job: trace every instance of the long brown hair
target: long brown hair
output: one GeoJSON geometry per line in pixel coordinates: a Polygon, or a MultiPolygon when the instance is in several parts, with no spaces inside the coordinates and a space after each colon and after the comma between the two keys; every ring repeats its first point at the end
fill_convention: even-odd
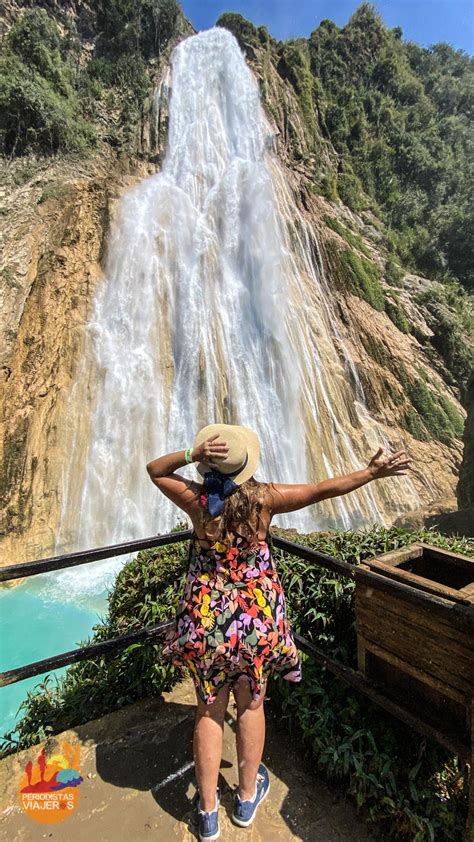
{"type": "Polygon", "coordinates": [[[231,544],[236,535],[242,535],[252,544],[257,540],[259,528],[262,522],[261,515],[264,505],[264,499],[267,483],[258,482],[252,477],[240,485],[238,489],[225,499],[223,512],[215,518],[211,517],[206,504],[202,509],[202,525],[207,534],[212,534],[213,539],[227,545],[231,544]],[[206,528],[210,523],[213,527],[212,531],[206,528]]]}

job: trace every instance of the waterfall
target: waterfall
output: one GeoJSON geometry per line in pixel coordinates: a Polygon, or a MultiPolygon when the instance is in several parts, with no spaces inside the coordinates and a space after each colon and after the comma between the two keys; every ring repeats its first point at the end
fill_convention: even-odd
{"type": "MultiPolygon", "coordinates": [[[[215,28],[183,40],[172,53],[167,152],[161,170],[123,195],[110,231],[103,279],[97,288],[94,309],[85,331],[84,350],[69,401],[69,454],[63,477],[61,522],[55,551],[70,551],[119,542],[167,531],[186,517],[150,483],[145,464],[163,453],[190,446],[199,427],[215,422],[242,423],[257,431],[261,444],[261,462],[255,478],[290,483],[312,482],[364,467],[379,444],[390,449],[387,431],[369,416],[356,369],[346,349],[314,232],[299,212],[273,148],[274,134],[260,103],[258,86],[233,36],[223,28],[215,28]]],[[[340,498],[275,519],[276,524],[306,530],[336,526],[348,528],[375,522],[383,523],[398,510],[417,507],[418,498],[409,476],[378,481],[340,498]]],[[[189,477],[197,476],[193,465],[181,469],[189,477]]]]}

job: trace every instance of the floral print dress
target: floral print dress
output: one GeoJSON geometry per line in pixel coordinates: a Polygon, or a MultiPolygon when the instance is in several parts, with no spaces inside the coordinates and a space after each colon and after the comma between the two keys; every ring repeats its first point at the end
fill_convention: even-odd
{"type": "Polygon", "coordinates": [[[231,547],[218,542],[204,549],[194,532],[190,544],[189,561],[184,591],[179,602],[174,626],[169,629],[164,641],[163,657],[176,665],[188,668],[199,696],[207,704],[212,704],[219,690],[228,682],[233,682],[243,675],[248,678],[253,699],[258,700],[269,673],[279,674],[284,679],[298,683],[302,677],[301,662],[287,617],[284,592],[271,552],[271,539],[260,541],[253,548],[243,536],[236,536],[231,547]]]}

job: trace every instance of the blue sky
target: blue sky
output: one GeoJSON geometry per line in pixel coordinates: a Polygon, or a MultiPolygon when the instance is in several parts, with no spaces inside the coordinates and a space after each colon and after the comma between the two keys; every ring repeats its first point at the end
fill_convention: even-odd
{"type": "MultiPolygon", "coordinates": [[[[351,14],[360,4],[360,0],[276,0],[180,0],[185,14],[198,30],[206,29],[214,25],[218,17],[225,11],[238,12],[256,25],[265,25],[276,39],[284,40],[291,37],[308,36],[325,17],[332,20],[339,26],[345,25],[351,14]]],[[[400,26],[403,31],[403,39],[415,41],[425,47],[441,41],[446,41],[454,47],[472,54],[474,50],[474,0],[374,0],[373,4],[389,28],[400,26]]]]}

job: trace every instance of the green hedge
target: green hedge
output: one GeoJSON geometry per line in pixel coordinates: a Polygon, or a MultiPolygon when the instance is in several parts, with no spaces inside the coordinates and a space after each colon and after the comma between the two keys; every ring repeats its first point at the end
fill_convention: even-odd
{"type": "MultiPolygon", "coordinates": [[[[274,678],[270,679],[267,695],[278,716],[298,742],[302,740],[320,772],[354,799],[363,819],[384,839],[393,838],[400,842],[457,840],[461,838],[467,812],[467,778],[455,757],[435,743],[417,734],[313,662],[309,656],[302,655],[303,681],[294,685],[274,678]]],[[[356,635],[353,602],[355,582],[279,551],[275,552],[294,632],[298,632],[332,656],[352,667],[356,667],[356,635]]],[[[474,556],[474,541],[460,538],[446,538],[432,530],[409,531],[375,526],[371,529],[307,535],[287,535],[290,539],[356,565],[368,557],[402,547],[419,540],[474,556]]]]}
{"type": "Polygon", "coordinates": [[[385,310],[390,319],[401,332],[408,334],[411,332],[411,326],[402,307],[396,302],[386,298],[385,301],[385,310]]]}
{"type": "Polygon", "coordinates": [[[407,397],[412,405],[405,415],[408,430],[415,437],[421,440],[428,440],[434,438],[446,444],[462,437],[464,426],[464,420],[454,405],[447,398],[435,391],[429,389],[423,377],[410,379],[404,367],[399,366],[398,376],[407,397]]]}
{"type": "Polygon", "coordinates": [[[343,238],[348,244],[353,246],[370,258],[370,254],[364,242],[360,236],[352,232],[347,226],[340,222],[337,218],[325,215],[324,220],[329,227],[343,238]]]}
{"type": "Polygon", "coordinates": [[[459,284],[452,283],[445,285],[436,284],[416,295],[415,299],[417,303],[423,306],[425,318],[434,335],[428,340],[430,345],[442,356],[453,379],[453,384],[460,388],[462,398],[464,398],[467,381],[471,372],[474,368],[474,315],[472,295],[465,292],[459,284]]]}

